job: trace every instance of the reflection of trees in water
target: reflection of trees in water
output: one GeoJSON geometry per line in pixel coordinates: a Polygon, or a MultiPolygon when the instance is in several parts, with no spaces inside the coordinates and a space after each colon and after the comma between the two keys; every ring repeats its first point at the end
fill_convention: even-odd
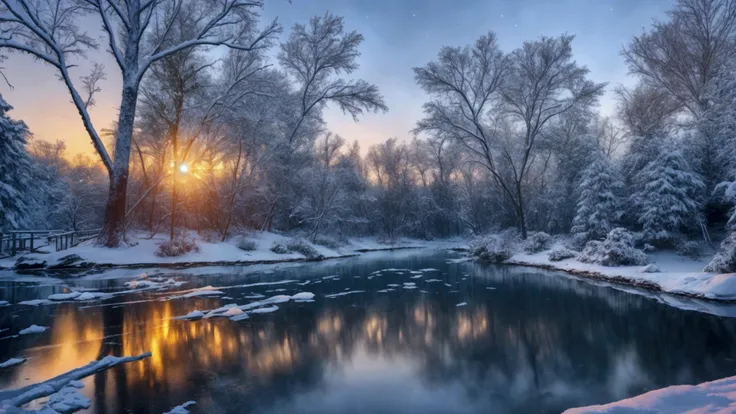
{"type": "MultiPolygon", "coordinates": [[[[323,386],[330,373],[358,353],[409,363],[429,389],[461,384],[469,399],[488,400],[500,411],[526,411],[545,406],[556,412],[573,403],[592,403],[622,398],[647,388],[711,380],[724,375],[723,357],[734,357],[735,322],[703,314],[677,311],[633,295],[534,272],[525,273],[513,268],[484,269],[473,265],[452,265],[442,270],[451,274],[442,277],[459,283],[460,294],[407,292],[383,294],[365,293],[332,300],[321,299],[309,304],[282,304],[278,312],[235,323],[228,320],[175,321],[170,318],[193,310],[217,307],[219,299],[160,301],[83,311],[72,305],[59,305],[52,330],[53,342],[63,344],[48,358],[64,358],[66,364],[78,366],[103,355],[131,355],[151,350],[152,358],[98,375],[94,380],[95,412],[163,412],[187,400],[196,400],[200,412],[238,413],[267,408],[323,386]],[[76,332],[92,339],[89,346],[74,345],[76,332]],[[498,283],[498,291],[486,291],[484,280],[498,283]],[[463,273],[474,273],[467,281],[461,281],[463,273]],[[458,308],[455,304],[466,300],[470,306],[458,308]]],[[[342,275],[365,274],[377,269],[373,267],[338,269],[342,275]]],[[[334,291],[367,281],[345,279],[344,284],[318,287],[334,291]]],[[[35,361],[29,361],[26,370],[39,367],[35,361]]],[[[337,269],[327,267],[317,274],[333,272],[337,269]]],[[[394,267],[409,267],[404,263],[390,263],[394,267]]],[[[377,283],[395,283],[387,277],[377,283]]]]}

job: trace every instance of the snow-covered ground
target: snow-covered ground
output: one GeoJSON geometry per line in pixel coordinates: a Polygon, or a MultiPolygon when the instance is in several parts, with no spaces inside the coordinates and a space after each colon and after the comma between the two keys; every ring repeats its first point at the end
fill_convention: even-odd
{"type": "Polygon", "coordinates": [[[566,410],[565,414],[602,413],[625,413],[629,414],[644,413],[650,414],[663,413],[693,413],[736,413],[736,377],[730,377],[719,380],[705,383],[694,386],[690,385],[678,385],[656,390],[634,397],[609,404],[577,408],[566,410]]]}
{"type": "Polygon", "coordinates": [[[677,255],[673,252],[658,252],[649,255],[651,263],[655,263],[662,272],[656,273],[646,273],[642,271],[642,266],[632,266],[610,267],[594,264],[583,263],[573,259],[567,259],[556,262],[550,261],[548,257],[549,250],[533,254],[519,253],[512,256],[506,263],[528,265],[560,270],[581,276],[590,276],[658,289],[666,293],[693,296],[716,300],[736,300],[736,274],[720,274],[706,273],[702,270],[711,258],[707,256],[700,260],[695,260],[677,255]]]}
{"type": "MultiPolygon", "coordinates": [[[[155,253],[161,243],[168,240],[167,235],[158,235],[151,238],[129,236],[134,241],[131,246],[117,249],[106,248],[95,245],[93,241],[87,241],[73,248],[58,252],[26,254],[25,258],[47,262],[45,266],[53,266],[59,263],[61,259],[70,255],[77,255],[82,259],[79,263],[85,262],[105,266],[148,266],[178,264],[205,264],[209,263],[220,264],[240,264],[252,262],[275,262],[301,260],[305,258],[302,254],[296,253],[277,254],[269,250],[274,243],[284,243],[290,240],[288,236],[267,232],[250,232],[246,238],[256,244],[255,251],[244,251],[237,247],[237,237],[224,242],[206,242],[192,233],[199,247],[199,251],[175,257],[159,257],[155,253]]],[[[319,254],[326,258],[354,255],[361,251],[381,250],[398,248],[444,246],[446,242],[431,242],[408,239],[401,239],[392,244],[381,243],[375,238],[366,237],[350,239],[346,245],[334,249],[314,244],[310,244],[319,254]]],[[[13,269],[17,257],[0,260],[0,268],[13,269]]]]}

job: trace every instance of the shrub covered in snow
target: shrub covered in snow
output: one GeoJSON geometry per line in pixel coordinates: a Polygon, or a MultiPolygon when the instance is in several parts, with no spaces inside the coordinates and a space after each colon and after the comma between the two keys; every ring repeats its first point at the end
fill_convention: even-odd
{"type": "Polygon", "coordinates": [[[540,252],[549,249],[552,243],[553,239],[550,235],[544,232],[537,232],[532,235],[528,238],[524,244],[523,249],[526,253],[531,254],[540,252]]]}
{"type": "Polygon", "coordinates": [[[736,273],[736,233],[732,233],[722,244],[723,251],[717,253],[708,265],[704,268],[704,272],[715,273],[736,273]]]}
{"type": "Polygon", "coordinates": [[[317,250],[306,241],[301,239],[292,239],[283,243],[277,242],[273,243],[270,249],[273,252],[277,254],[298,253],[309,259],[313,259],[322,257],[317,250]]]}
{"type": "Polygon", "coordinates": [[[571,258],[576,258],[579,254],[578,252],[565,248],[556,248],[548,253],[549,260],[555,262],[571,258]]]}
{"type": "Polygon", "coordinates": [[[604,241],[591,241],[587,243],[585,248],[578,259],[582,262],[598,264],[608,266],[645,265],[648,261],[647,257],[642,251],[635,248],[634,241],[634,237],[632,233],[623,228],[616,228],[610,232],[604,241]]]}
{"type": "Polygon", "coordinates": [[[516,234],[511,232],[505,232],[495,235],[481,236],[471,241],[469,247],[472,254],[484,262],[499,263],[511,258],[516,234]]]}
{"type": "Polygon", "coordinates": [[[703,254],[703,246],[700,242],[694,241],[688,241],[681,244],[680,245],[677,250],[677,254],[683,256],[690,257],[688,258],[696,259],[700,258],[703,254]]]}
{"type": "Polygon", "coordinates": [[[289,253],[289,249],[282,243],[275,241],[274,241],[271,246],[270,251],[277,254],[285,254],[289,253]]]}
{"type": "Polygon", "coordinates": [[[155,254],[160,257],[175,257],[195,252],[199,252],[200,249],[195,240],[182,237],[176,238],[164,242],[160,244],[155,254]]]}
{"type": "Polygon", "coordinates": [[[657,265],[652,263],[645,266],[644,266],[638,270],[640,274],[641,273],[659,273],[662,271],[661,270],[657,265]]]}
{"type": "Polygon", "coordinates": [[[248,240],[246,237],[242,237],[238,239],[236,246],[240,249],[246,251],[255,251],[257,248],[256,242],[252,240],[248,240]]]}
{"type": "Polygon", "coordinates": [[[286,242],[286,247],[290,252],[302,254],[304,256],[309,259],[312,259],[321,257],[317,250],[306,241],[301,239],[293,239],[286,242]]]}
{"type": "Polygon", "coordinates": [[[318,236],[314,239],[314,243],[331,249],[337,249],[345,244],[336,239],[325,236],[318,236]]]}
{"type": "Polygon", "coordinates": [[[616,222],[618,222],[623,213],[621,206],[620,193],[623,186],[623,180],[619,173],[603,154],[599,154],[593,162],[584,171],[579,185],[580,193],[577,201],[576,212],[571,230],[578,245],[582,247],[587,241],[603,239],[613,228],[616,222]]]}

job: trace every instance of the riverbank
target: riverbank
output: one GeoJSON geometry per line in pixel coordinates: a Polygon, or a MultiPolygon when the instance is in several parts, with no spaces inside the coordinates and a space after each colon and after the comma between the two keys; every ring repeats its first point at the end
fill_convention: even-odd
{"type": "Polygon", "coordinates": [[[651,264],[655,264],[659,271],[654,273],[649,273],[653,267],[631,266],[609,267],[581,262],[573,258],[556,261],[551,261],[548,256],[549,250],[533,254],[516,253],[503,264],[528,266],[550,270],[562,271],[583,278],[587,278],[634,286],[669,294],[717,301],[732,302],[736,301],[736,274],[720,274],[708,273],[701,271],[711,258],[707,257],[697,260],[677,255],[673,252],[659,252],[648,255],[651,264]]]}
{"type": "Polygon", "coordinates": [[[177,269],[210,266],[233,266],[288,263],[316,261],[353,257],[367,252],[430,248],[448,248],[454,246],[453,241],[424,241],[402,238],[390,243],[380,242],[375,238],[355,238],[329,247],[305,241],[301,241],[309,252],[289,251],[274,252],[274,245],[285,245],[294,240],[286,235],[267,232],[252,232],[246,237],[250,243],[249,250],[244,250],[239,247],[239,239],[235,238],[222,242],[213,242],[204,240],[195,234],[190,235],[198,247],[198,251],[174,257],[162,257],[155,255],[160,244],[167,241],[168,237],[161,235],[150,238],[139,235],[130,237],[131,246],[114,249],[100,247],[89,241],[67,250],[56,252],[28,254],[18,257],[0,260],[0,269],[19,271],[62,270],[77,270],[119,268],[149,268],[153,267],[177,269]]]}
{"type": "Polygon", "coordinates": [[[736,377],[731,377],[696,385],[677,385],[655,390],[630,398],[604,405],[600,405],[577,408],[566,410],[563,414],[614,413],[647,414],[658,413],[733,413],[736,408],[736,377]]]}

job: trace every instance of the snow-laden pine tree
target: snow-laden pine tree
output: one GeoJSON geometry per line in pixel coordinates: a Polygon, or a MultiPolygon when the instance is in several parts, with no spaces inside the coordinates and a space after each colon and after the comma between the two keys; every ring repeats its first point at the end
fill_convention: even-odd
{"type": "Polygon", "coordinates": [[[619,172],[603,154],[599,154],[584,171],[579,186],[579,195],[577,204],[576,213],[571,231],[574,236],[576,243],[581,245],[590,240],[600,240],[605,239],[607,235],[615,226],[622,214],[622,204],[620,198],[620,192],[623,187],[623,180],[619,172]]]}
{"type": "Polygon", "coordinates": [[[659,155],[642,170],[636,177],[642,189],[633,196],[634,202],[637,207],[639,223],[642,227],[644,240],[649,243],[663,247],[673,247],[678,245],[683,239],[684,234],[696,232],[702,224],[701,206],[702,202],[700,198],[704,187],[704,183],[697,173],[693,171],[679,149],[675,148],[671,143],[662,147],[659,155]]]}
{"type": "Polygon", "coordinates": [[[6,102],[0,94],[0,230],[15,229],[26,223],[28,207],[25,200],[24,193],[31,183],[32,162],[25,148],[26,139],[29,134],[26,124],[22,121],[13,120],[6,113],[14,108],[6,102]]]}

